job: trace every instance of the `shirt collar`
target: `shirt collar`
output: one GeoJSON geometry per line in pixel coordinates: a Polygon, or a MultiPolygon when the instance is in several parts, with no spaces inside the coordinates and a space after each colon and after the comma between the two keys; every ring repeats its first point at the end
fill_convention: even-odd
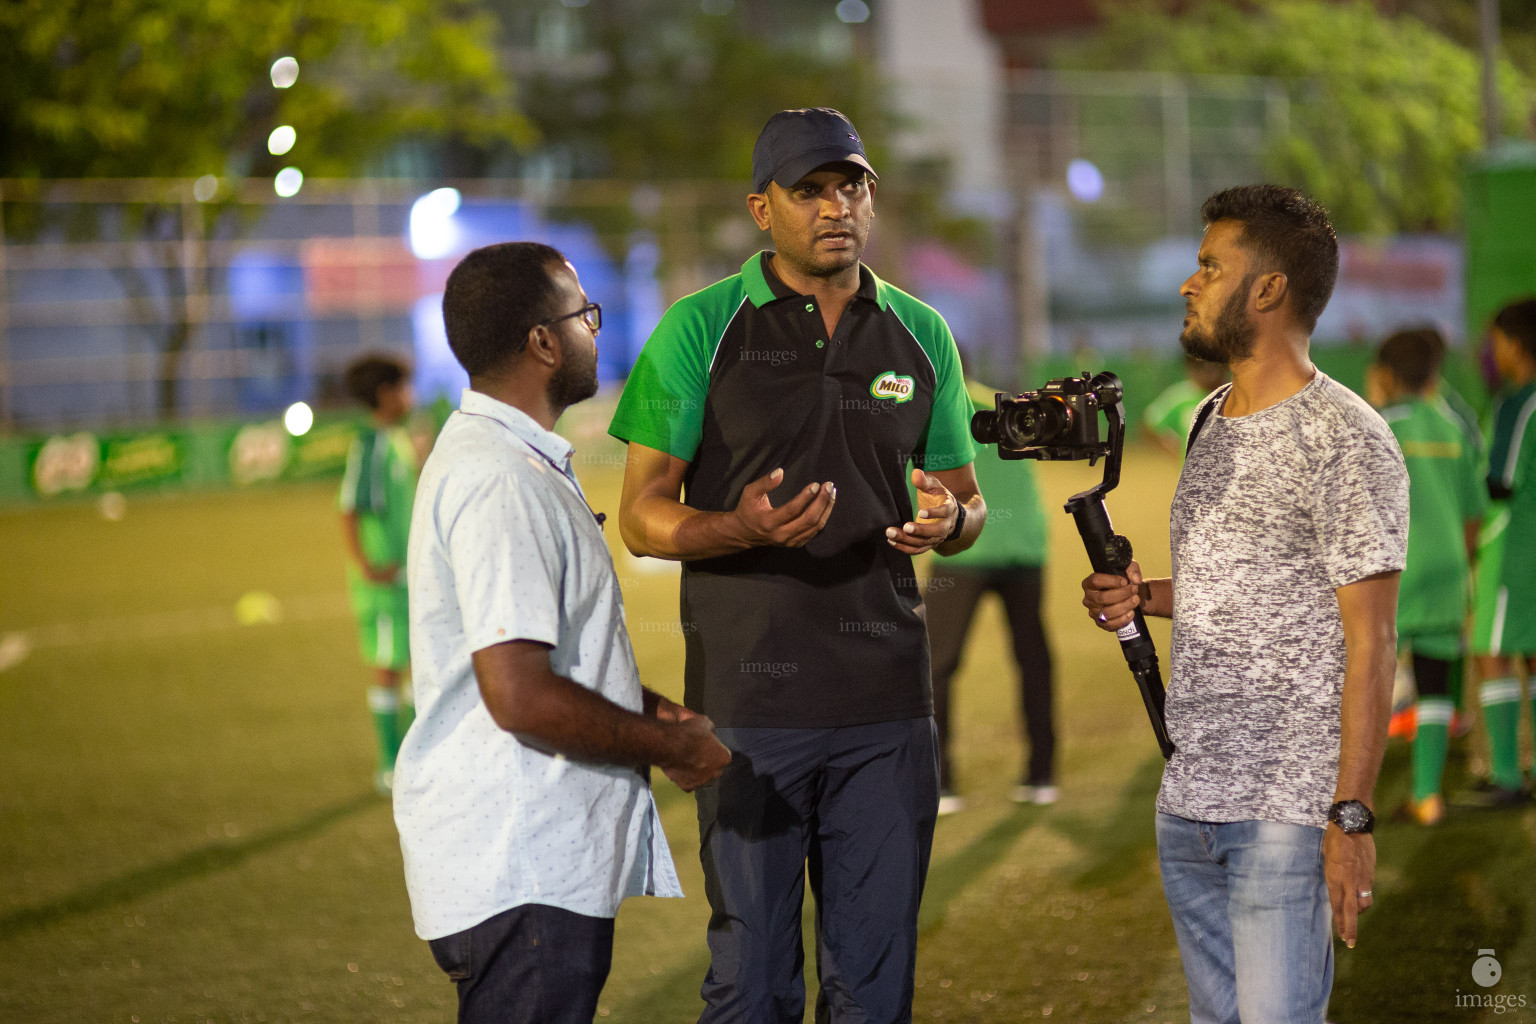
{"type": "MultiPolygon", "coordinates": [[[[770,251],[764,250],[750,257],[743,265],[741,271],[747,294],[753,305],[759,308],[777,300],[804,297],[787,285],[774,273],[769,264],[770,251]]],[[[860,263],[860,285],[853,298],[875,302],[883,312],[887,305],[887,286],[865,265],[860,263]]]]}
{"type": "Polygon", "coordinates": [[[507,428],[520,440],[568,473],[570,460],[574,450],[570,442],[559,435],[546,430],[524,411],[466,387],[461,396],[460,412],[493,419],[507,428]]]}

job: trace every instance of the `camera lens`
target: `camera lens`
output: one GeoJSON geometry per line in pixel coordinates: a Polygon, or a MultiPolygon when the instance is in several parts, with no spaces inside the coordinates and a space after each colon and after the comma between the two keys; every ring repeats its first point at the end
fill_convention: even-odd
{"type": "Polygon", "coordinates": [[[1030,400],[1008,408],[999,413],[996,430],[1000,436],[998,444],[1014,450],[1053,444],[1070,431],[1073,419],[1072,410],[1060,399],[1054,396],[1030,400]]]}

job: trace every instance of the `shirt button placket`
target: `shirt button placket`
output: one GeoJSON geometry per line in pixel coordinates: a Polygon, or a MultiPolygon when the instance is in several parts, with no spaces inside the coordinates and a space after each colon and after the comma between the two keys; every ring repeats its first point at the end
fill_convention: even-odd
{"type": "MultiPolygon", "coordinates": [[[[805,307],[806,313],[812,317],[819,316],[814,302],[808,302],[805,307]]],[[[817,350],[824,350],[826,342],[824,338],[817,337],[813,344],[817,350]]],[[[813,333],[820,335],[821,332],[819,323],[813,329],[813,333]]]]}

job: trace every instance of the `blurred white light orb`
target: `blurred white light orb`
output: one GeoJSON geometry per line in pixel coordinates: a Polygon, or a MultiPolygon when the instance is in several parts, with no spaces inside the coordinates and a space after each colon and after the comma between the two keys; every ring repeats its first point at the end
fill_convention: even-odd
{"type": "Polygon", "coordinates": [[[459,231],[452,218],[461,206],[462,198],[458,189],[444,187],[432,191],[418,198],[412,205],[409,220],[409,236],[412,252],[418,259],[438,259],[451,255],[459,241],[459,231]]]}
{"type": "Polygon", "coordinates": [[[275,61],[271,67],[270,72],[271,81],[275,88],[284,89],[291,87],[297,80],[299,73],[299,65],[296,59],[290,56],[284,56],[275,61]]]}
{"type": "Polygon", "coordinates": [[[121,521],[126,514],[127,504],[124,495],[116,491],[111,491],[103,494],[99,501],[99,512],[105,520],[113,522],[121,521]]]}
{"type": "Polygon", "coordinates": [[[274,129],[270,134],[267,142],[267,146],[270,154],[278,156],[284,155],[292,149],[296,142],[296,131],[292,126],[283,125],[274,129]]]}
{"type": "Polygon", "coordinates": [[[302,401],[294,403],[287,408],[283,417],[284,426],[290,435],[297,437],[306,434],[313,426],[314,414],[310,406],[302,401]]]}
{"type": "Polygon", "coordinates": [[[279,171],[274,180],[274,189],[277,195],[286,198],[297,194],[303,186],[303,174],[297,167],[287,167],[279,171]]]}
{"type": "Polygon", "coordinates": [[[862,0],[840,0],[836,7],[836,14],[842,22],[851,24],[866,22],[870,16],[870,7],[862,0]]]}
{"type": "Polygon", "coordinates": [[[195,200],[200,203],[210,202],[217,194],[219,186],[218,178],[213,175],[203,175],[195,180],[192,187],[192,193],[195,200]]]}
{"type": "Polygon", "coordinates": [[[1068,187],[1073,196],[1083,202],[1093,203],[1102,197],[1105,185],[1102,173],[1092,162],[1081,158],[1070,161],[1066,174],[1068,187]]]}

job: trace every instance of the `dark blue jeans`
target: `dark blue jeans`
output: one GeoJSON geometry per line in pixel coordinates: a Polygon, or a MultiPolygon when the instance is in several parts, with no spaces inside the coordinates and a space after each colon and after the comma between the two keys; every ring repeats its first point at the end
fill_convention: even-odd
{"type": "Polygon", "coordinates": [[[701,992],[706,1002],[703,1024],[801,1024],[805,1002],[801,910],[807,874],[816,900],[817,966],[821,984],[816,1021],[900,1024],[911,1021],[918,915],[939,801],[934,720],[925,718],[868,725],[823,729],[719,728],[716,735],[734,754],[722,777],[697,791],[705,885],[712,912],[708,934],[712,962],[701,992]]]}
{"type": "Polygon", "coordinates": [[[437,963],[457,985],[459,1000],[458,1024],[591,1024],[611,963],[614,919],[591,917],[540,904],[524,904],[494,916],[466,930],[428,942],[437,963]]]}

